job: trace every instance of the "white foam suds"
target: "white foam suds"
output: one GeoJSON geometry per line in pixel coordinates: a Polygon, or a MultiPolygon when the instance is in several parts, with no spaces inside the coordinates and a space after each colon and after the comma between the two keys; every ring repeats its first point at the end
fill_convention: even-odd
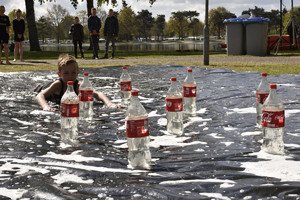
{"type": "Polygon", "coordinates": [[[189,117],[188,119],[190,120],[186,123],[184,123],[184,128],[188,127],[189,125],[194,123],[195,122],[205,122],[213,120],[211,119],[204,119],[200,117],[189,117]]]}
{"type": "Polygon", "coordinates": [[[35,110],[29,113],[32,115],[53,115],[56,113],[54,112],[40,110],[35,110]]]}
{"type": "Polygon", "coordinates": [[[232,200],[228,197],[224,197],[222,194],[218,193],[198,193],[201,195],[206,196],[210,198],[215,198],[219,200],[232,200]]]}
{"type": "Polygon", "coordinates": [[[155,111],[151,111],[148,115],[148,117],[158,117],[163,116],[158,114],[157,115],[157,110],[153,110],[155,111]]]}
{"type": "Polygon", "coordinates": [[[226,127],[223,127],[225,131],[233,131],[238,129],[230,126],[226,127]]]}
{"type": "Polygon", "coordinates": [[[92,79],[90,80],[95,79],[108,80],[114,80],[118,78],[110,77],[91,77],[88,79],[92,79]]]}
{"type": "Polygon", "coordinates": [[[298,144],[284,144],[285,147],[300,148],[300,145],[298,144]]]}
{"type": "Polygon", "coordinates": [[[23,194],[27,192],[27,190],[21,189],[9,189],[1,187],[0,190],[0,192],[1,196],[5,197],[9,197],[10,199],[15,200],[20,199],[23,195],[23,194]]]}
{"type": "Polygon", "coordinates": [[[125,124],[117,128],[119,130],[126,130],[126,125],[125,124]]]}
{"type": "Polygon", "coordinates": [[[269,154],[261,150],[260,152],[256,152],[248,155],[252,156],[256,156],[261,159],[267,159],[263,161],[253,162],[249,162],[241,163],[241,167],[245,168],[244,172],[254,174],[258,176],[269,177],[271,177],[281,179],[281,181],[300,181],[300,172],[299,161],[289,160],[287,160],[292,158],[288,156],[274,155],[269,154]]]}
{"type": "Polygon", "coordinates": [[[139,96],[140,102],[143,103],[150,103],[154,101],[154,98],[146,98],[142,96],[139,96]]]}
{"type": "Polygon", "coordinates": [[[167,119],[165,118],[159,118],[157,122],[158,124],[158,125],[162,126],[166,126],[167,124],[167,119]]]}
{"type": "Polygon", "coordinates": [[[235,142],[222,142],[221,143],[226,145],[224,146],[229,146],[235,142]]]}
{"type": "Polygon", "coordinates": [[[221,139],[226,137],[218,136],[217,137],[218,133],[210,133],[212,134],[207,134],[217,139],[221,139]]]}
{"type": "Polygon", "coordinates": [[[256,113],[256,108],[252,107],[248,107],[250,108],[241,108],[227,109],[230,111],[226,112],[227,114],[228,115],[233,114],[237,113],[235,114],[247,114],[256,113]]]}
{"type": "Polygon", "coordinates": [[[48,170],[41,167],[28,166],[28,165],[23,164],[19,164],[19,163],[23,163],[22,162],[21,160],[15,159],[9,159],[14,161],[15,162],[20,162],[16,165],[15,163],[13,164],[9,162],[7,162],[1,166],[0,167],[0,174],[1,174],[6,171],[17,171],[15,175],[22,175],[31,171],[35,171],[40,173],[45,174],[49,172],[48,170]]]}
{"type": "Polygon", "coordinates": [[[291,116],[291,115],[300,113],[300,110],[285,110],[285,116],[286,118],[291,116]]]}
{"type": "Polygon", "coordinates": [[[220,188],[228,188],[236,186],[234,185],[236,184],[224,183],[220,185],[220,188]]]}
{"type": "Polygon", "coordinates": [[[226,183],[235,184],[235,182],[231,180],[212,179],[195,179],[193,180],[181,180],[165,181],[161,182],[158,184],[169,185],[174,185],[190,183],[226,183]]]}
{"type": "Polygon", "coordinates": [[[63,183],[67,182],[71,182],[87,184],[92,184],[94,181],[90,179],[86,180],[85,180],[78,176],[77,175],[64,172],[62,172],[54,176],[51,177],[55,180],[55,182],[56,184],[61,185],[63,183]]]}
{"type": "Polygon", "coordinates": [[[10,118],[13,120],[17,122],[26,126],[29,125],[34,125],[34,123],[23,121],[20,120],[15,118],[10,118]]]}
{"type": "Polygon", "coordinates": [[[13,97],[7,97],[7,94],[3,95],[0,95],[0,100],[5,100],[12,101],[17,99],[13,97]]]}
{"type": "Polygon", "coordinates": [[[68,161],[83,162],[101,161],[103,161],[103,159],[94,157],[86,157],[79,154],[83,151],[81,150],[80,150],[72,152],[70,155],[57,154],[53,152],[49,152],[45,155],[39,157],[50,158],[62,160],[68,161]]]}
{"type": "Polygon", "coordinates": [[[199,144],[207,144],[206,142],[196,141],[191,142],[187,143],[183,141],[185,141],[188,139],[190,139],[190,137],[186,137],[182,136],[181,137],[177,137],[174,135],[165,135],[161,136],[151,136],[150,147],[158,148],[161,146],[178,146],[182,147],[187,146],[199,144]]]}
{"type": "Polygon", "coordinates": [[[261,135],[262,133],[262,131],[254,131],[252,132],[245,132],[241,133],[242,136],[246,136],[257,135],[261,135]]]}
{"type": "Polygon", "coordinates": [[[291,135],[295,137],[300,137],[300,133],[287,133],[285,134],[291,135]]]}
{"type": "Polygon", "coordinates": [[[196,113],[200,114],[204,114],[207,110],[206,108],[201,108],[201,109],[196,112],[196,113]]]}

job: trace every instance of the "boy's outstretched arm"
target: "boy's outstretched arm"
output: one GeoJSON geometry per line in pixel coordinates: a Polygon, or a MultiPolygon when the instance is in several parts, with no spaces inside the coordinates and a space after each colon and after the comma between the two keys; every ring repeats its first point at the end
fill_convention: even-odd
{"type": "Polygon", "coordinates": [[[46,98],[52,94],[54,94],[58,87],[57,87],[58,85],[55,81],[52,85],[44,90],[41,91],[36,97],[36,99],[38,103],[44,111],[55,111],[58,109],[50,107],[46,100],[46,98]]]}
{"type": "Polygon", "coordinates": [[[104,102],[106,106],[111,107],[122,108],[122,106],[121,105],[112,103],[102,92],[99,92],[95,90],[93,92],[93,97],[104,102]]]}

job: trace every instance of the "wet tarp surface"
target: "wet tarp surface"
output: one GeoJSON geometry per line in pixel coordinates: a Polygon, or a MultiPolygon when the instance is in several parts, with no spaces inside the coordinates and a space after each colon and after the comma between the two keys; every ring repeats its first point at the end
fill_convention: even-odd
{"type": "MultiPolygon", "coordinates": [[[[166,133],[165,104],[165,95],[170,85],[170,77],[175,76],[182,83],[186,75],[186,67],[173,65],[164,66],[130,66],[128,70],[133,80],[133,88],[140,91],[140,99],[149,114],[150,133],[151,137],[152,170],[133,170],[127,167],[127,146],[125,133],[124,110],[106,108],[101,102],[94,102],[94,120],[90,123],[79,123],[79,144],[75,147],[65,145],[60,142],[60,112],[42,112],[34,99],[33,89],[39,83],[44,84],[57,78],[56,71],[46,71],[15,73],[1,73],[0,104],[0,199],[20,199],[24,198],[47,199],[210,199],[253,199],[273,197],[283,199],[299,199],[300,195],[300,87],[300,76],[293,75],[268,76],[269,83],[278,83],[278,93],[286,108],[286,123],[284,139],[286,156],[269,155],[261,151],[262,132],[256,125],[255,92],[260,76],[260,72],[236,72],[225,69],[210,69],[199,67],[192,68],[197,82],[197,116],[184,119],[184,136],[178,137],[166,133]]],[[[114,102],[120,102],[118,81],[122,70],[120,66],[94,69],[86,68],[79,70],[90,73],[90,79],[95,89],[104,93],[114,102]]],[[[82,74],[78,78],[82,80],[82,74]]]]}

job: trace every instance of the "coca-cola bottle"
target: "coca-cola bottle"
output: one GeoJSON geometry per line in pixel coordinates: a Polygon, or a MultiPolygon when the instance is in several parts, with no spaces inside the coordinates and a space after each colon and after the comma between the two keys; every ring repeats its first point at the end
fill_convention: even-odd
{"type": "Polygon", "coordinates": [[[131,78],[127,70],[127,67],[125,66],[123,66],[123,70],[120,79],[120,93],[122,100],[121,106],[127,107],[130,101],[131,82],[131,78]]]}
{"type": "Polygon", "coordinates": [[[192,69],[187,69],[188,72],[183,84],[183,112],[186,114],[194,116],[196,115],[196,95],[197,87],[196,82],[194,79],[192,69]]]}
{"type": "Polygon", "coordinates": [[[261,127],[261,123],[262,109],[263,104],[267,98],[269,94],[269,84],[267,80],[267,73],[261,73],[261,80],[257,88],[256,93],[256,104],[257,118],[257,122],[256,122],[259,127],[261,127]]]}
{"type": "Polygon", "coordinates": [[[79,100],[77,95],[74,91],[73,86],[73,81],[68,81],[67,84],[68,86],[66,91],[62,97],[60,106],[61,112],[61,138],[63,142],[68,143],[76,143],[77,141],[78,129],[79,107],[79,100]]]}
{"type": "Polygon", "coordinates": [[[285,122],[284,106],[282,102],[277,95],[276,90],[278,85],[274,84],[270,84],[270,93],[268,97],[264,103],[262,109],[262,122],[263,136],[263,140],[262,149],[266,152],[273,154],[284,154],[284,145],[283,138],[285,122]]]}
{"type": "Polygon", "coordinates": [[[179,136],[183,134],[183,114],[182,95],[177,85],[176,78],[172,76],[171,81],[171,85],[166,95],[166,106],[167,126],[167,131],[170,133],[174,134],[179,135],[179,136]]]}
{"type": "Polygon", "coordinates": [[[126,124],[126,133],[128,144],[128,161],[130,166],[134,168],[138,168],[149,169],[151,161],[151,154],[149,148],[150,137],[149,136],[149,130],[148,115],[146,111],[140,102],[138,98],[138,91],[131,91],[131,99],[126,114],[125,122],[126,124]]]}
{"type": "Polygon", "coordinates": [[[80,120],[84,120],[87,121],[92,120],[93,114],[93,88],[88,78],[88,73],[84,73],[84,79],[79,88],[79,114],[80,120]]]}

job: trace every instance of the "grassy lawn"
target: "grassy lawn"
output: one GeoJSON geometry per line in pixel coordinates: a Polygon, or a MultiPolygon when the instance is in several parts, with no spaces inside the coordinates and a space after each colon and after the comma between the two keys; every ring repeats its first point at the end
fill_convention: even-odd
{"type": "MultiPolygon", "coordinates": [[[[226,63],[228,62],[220,63],[216,63],[210,62],[210,66],[204,66],[210,68],[226,68],[231,69],[237,71],[254,71],[265,72],[272,75],[285,74],[300,74],[300,67],[296,66],[299,64],[265,63],[226,63]]],[[[134,65],[127,59],[141,59],[139,63],[140,64],[150,65],[145,60],[143,63],[143,59],[150,58],[165,58],[186,57],[184,56],[192,57],[196,57],[203,54],[201,51],[193,52],[195,51],[181,51],[183,52],[175,51],[118,51],[117,54],[118,59],[123,59],[122,65],[134,65]]],[[[57,65],[51,64],[44,65],[38,63],[34,65],[0,65],[0,72],[17,72],[24,71],[47,70],[57,70],[57,65]]],[[[24,52],[24,59],[29,61],[33,61],[57,60],[58,56],[63,52],[24,52]]],[[[112,63],[97,63],[93,64],[80,64],[80,68],[84,68],[93,67],[91,68],[110,66],[115,65],[119,65],[112,63]]],[[[203,66],[203,62],[195,61],[191,60],[187,62],[176,62],[176,64],[187,66],[203,66]]],[[[300,56],[300,51],[280,51],[277,56],[300,56]]],[[[226,51],[219,52],[210,52],[210,57],[222,56],[226,56],[226,51]]],[[[149,63],[152,65],[171,64],[175,64],[174,62],[168,61],[158,61],[149,63]]],[[[86,58],[91,59],[92,55],[92,51],[88,51],[84,53],[86,58]]],[[[11,52],[10,54],[10,60],[14,59],[11,52]]],[[[100,51],[99,55],[100,57],[104,51],[100,51]]],[[[3,59],[3,53],[2,55],[2,61],[3,59]]],[[[299,61],[300,64],[300,58],[299,61]]]]}

